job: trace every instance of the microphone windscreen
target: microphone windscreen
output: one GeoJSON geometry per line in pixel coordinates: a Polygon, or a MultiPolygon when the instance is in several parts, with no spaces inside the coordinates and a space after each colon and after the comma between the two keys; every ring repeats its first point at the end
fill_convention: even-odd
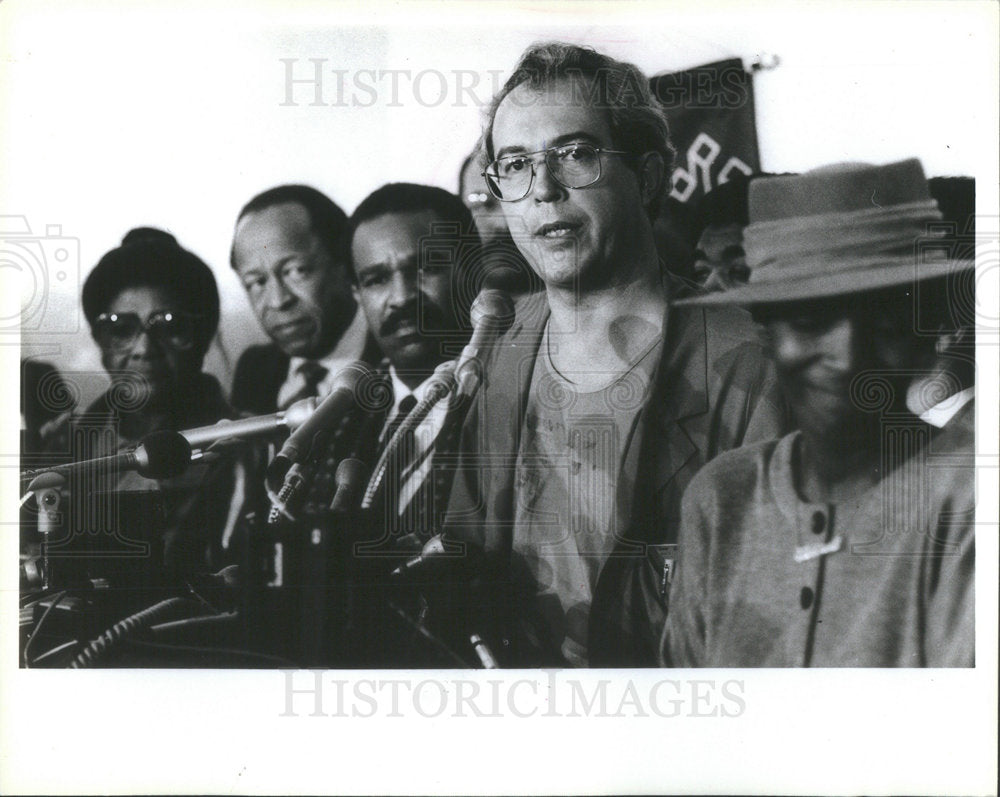
{"type": "Polygon", "coordinates": [[[367,481],[367,468],[362,460],[355,458],[346,458],[339,463],[335,475],[335,483],[337,488],[329,509],[334,512],[345,512],[355,507],[357,497],[364,487],[367,481]]]}
{"type": "Polygon", "coordinates": [[[149,463],[138,468],[139,473],[147,478],[160,479],[170,478],[179,475],[185,471],[191,461],[192,451],[190,444],[186,438],[178,432],[165,430],[161,430],[147,435],[142,441],[141,445],[145,450],[149,463]]]}
{"type": "Polygon", "coordinates": [[[501,290],[488,288],[481,291],[477,296],[470,309],[470,318],[475,328],[484,322],[497,325],[502,329],[508,328],[514,317],[514,308],[513,303],[508,294],[501,290]]]}

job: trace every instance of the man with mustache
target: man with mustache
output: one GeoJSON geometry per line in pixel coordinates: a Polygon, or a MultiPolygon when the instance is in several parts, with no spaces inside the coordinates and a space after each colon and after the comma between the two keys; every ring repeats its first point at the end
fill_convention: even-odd
{"type": "MultiPolygon", "coordinates": [[[[351,274],[355,296],[378,345],[385,356],[383,367],[391,381],[393,400],[380,438],[384,447],[396,426],[426,396],[435,368],[459,354],[469,335],[469,300],[476,294],[472,282],[480,245],[472,215],[457,197],[438,187],[395,182],[381,187],[363,200],[350,219],[351,274]]],[[[395,546],[402,535],[415,546],[435,532],[436,518],[446,505],[452,471],[434,467],[435,452],[448,446],[446,440],[455,432],[458,419],[446,400],[439,402],[419,426],[395,473],[387,475],[376,521],[395,546]]]]}
{"type": "Polygon", "coordinates": [[[346,365],[359,359],[374,363],[380,357],[352,293],[345,264],[348,257],[346,247],[347,217],[333,201],[312,187],[301,185],[283,185],[265,191],[251,199],[238,214],[231,254],[231,264],[246,291],[255,315],[273,343],[248,348],[241,356],[235,371],[231,400],[235,408],[257,415],[283,409],[302,398],[326,396],[338,372],[346,365]]]}
{"type": "Polygon", "coordinates": [[[515,321],[487,359],[485,382],[463,428],[462,455],[445,526],[445,539],[455,538],[484,553],[481,597],[468,596],[473,626],[492,636],[491,645],[508,665],[655,666],[659,641],[654,630],[665,615],[681,493],[697,469],[720,452],[781,432],[782,406],[747,313],[667,309],[676,290],[657,254],[652,223],[669,187],[673,155],[666,118],[639,69],[584,47],[553,42],[530,47],[491,106],[485,134],[487,186],[502,206],[512,238],[545,287],[517,303],[515,321]]]}

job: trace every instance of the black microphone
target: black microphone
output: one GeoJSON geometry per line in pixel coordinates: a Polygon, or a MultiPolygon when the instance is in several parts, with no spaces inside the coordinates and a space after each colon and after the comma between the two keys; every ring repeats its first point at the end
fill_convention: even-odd
{"type": "Polygon", "coordinates": [[[457,396],[470,398],[476,393],[483,377],[483,350],[511,325],[514,315],[513,304],[507,294],[497,289],[483,289],[473,303],[470,312],[473,328],[472,336],[460,355],[455,370],[458,386],[457,396]]]}
{"type": "Polygon", "coordinates": [[[332,391],[319,405],[309,418],[292,433],[268,467],[268,479],[277,482],[282,479],[292,465],[300,463],[307,459],[316,436],[334,425],[355,405],[358,384],[361,379],[372,375],[371,368],[360,360],[346,366],[338,372],[334,380],[332,391]]]}
{"type": "Polygon", "coordinates": [[[23,474],[22,478],[34,480],[28,487],[29,491],[51,486],[47,481],[77,473],[137,471],[142,476],[153,479],[167,479],[183,473],[191,462],[192,450],[189,441],[177,431],[161,430],[148,435],[133,449],[114,455],[28,471],[23,474]]]}

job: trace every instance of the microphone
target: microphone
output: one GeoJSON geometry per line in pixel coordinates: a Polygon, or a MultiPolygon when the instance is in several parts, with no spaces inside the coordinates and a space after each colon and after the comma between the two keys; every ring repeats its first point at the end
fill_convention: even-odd
{"type": "Polygon", "coordinates": [[[317,403],[316,398],[308,398],[296,402],[283,411],[267,415],[255,416],[233,420],[225,419],[215,424],[196,428],[179,432],[195,450],[222,440],[236,438],[241,439],[272,434],[283,429],[297,429],[314,413],[317,403]]]}
{"type": "Polygon", "coordinates": [[[308,419],[291,434],[269,466],[268,478],[276,480],[284,476],[292,465],[306,461],[316,436],[329,428],[342,418],[355,404],[358,384],[361,379],[373,375],[370,367],[359,360],[346,366],[338,372],[334,380],[332,391],[318,406],[308,419]]]}
{"type": "Polygon", "coordinates": [[[499,665],[491,649],[478,633],[470,635],[470,641],[484,669],[498,669],[499,665]]]}
{"type": "Polygon", "coordinates": [[[336,491],[329,507],[330,511],[345,513],[352,510],[356,505],[356,498],[367,478],[367,470],[365,465],[360,459],[352,457],[342,460],[338,465],[335,476],[336,491]]]}
{"type": "Polygon", "coordinates": [[[115,472],[136,471],[142,476],[153,479],[164,479],[179,475],[185,471],[192,458],[191,445],[185,437],[176,431],[161,430],[148,435],[133,449],[114,455],[28,471],[21,478],[33,479],[27,490],[32,491],[55,485],[48,483],[55,479],[58,483],[63,477],[83,472],[115,472]]]}
{"type": "Polygon", "coordinates": [[[450,562],[457,574],[471,574],[482,561],[482,550],[474,545],[445,538],[444,534],[438,534],[431,538],[423,547],[420,554],[396,568],[391,574],[392,578],[409,577],[433,573],[440,575],[441,568],[450,562]]]}
{"type": "Polygon", "coordinates": [[[509,327],[513,320],[514,312],[513,304],[507,294],[497,289],[483,289],[471,305],[470,314],[473,325],[472,336],[460,355],[455,371],[458,383],[457,395],[464,398],[471,398],[476,392],[481,383],[483,375],[483,350],[494,342],[496,338],[509,327]]]}
{"type": "Polygon", "coordinates": [[[371,509],[376,494],[384,478],[388,465],[396,455],[397,450],[406,436],[424,420],[437,403],[443,399],[454,389],[456,384],[454,376],[456,361],[446,361],[436,368],[423,400],[413,407],[410,413],[397,428],[392,438],[387,442],[375,467],[361,504],[362,509],[371,509]]]}

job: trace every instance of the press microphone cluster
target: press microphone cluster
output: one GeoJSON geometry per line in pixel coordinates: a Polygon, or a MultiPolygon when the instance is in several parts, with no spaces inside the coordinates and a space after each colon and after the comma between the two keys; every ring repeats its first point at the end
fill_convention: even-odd
{"type": "Polygon", "coordinates": [[[287,505],[304,486],[301,467],[310,457],[316,438],[336,425],[357,404],[362,380],[375,376],[370,367],[361,361],[357,361],[345,367],[337,373],[330,393],[316,408],[308,418],[293,431],[268,467],[267,480],[274,490],[272,511],[269,516],[269,522],[274,523],[286,509],[287,505]]]}
{"type": "Polygon", "coordinates": [[[469,400],[475,395],[483,379],[485,350],[511,325],[514,314],[513,303],[506,293],[497,289],[483,289],[474,301],[470,310],[473,331],[469,341],[456,361],[449,361],[439,366],[423,400],[417,404],[386,445],[373,473],[362,501],[362,509],[370,509],[387,472],[388,464],[396,455],[403,439],[423,421],[437,403],[452,393],[455,401],[469,400]]]}
{"type": "Polygon", "coordinates": [[[369,509],[373,505],[375,497],[387,471],[388,465],[396,455],[402,440],[424,420],[437,403],[447,397],[456,387],[455,373],[456,361],[448,361],[438,366],[427,389],[424,399],[414,406],[410,413],[397,428],[392,438],[387,442],[381,455],[373,470],[361,504],[362,509],[369,509]]]}
{"type": "Polygon", "coordinates": [[[296,430],[312,417],[318,407],[316,398],[309,398],[294,403],[282,412],[233,420],[225,419],[214,424],[176,432],[163,430],[151,433],[133,448],[115,455],[22,472],[22,480],[32,480],[26,492],[60,486],[71,475],[135,471],[146,478],[157,479],[171,478],[184,472],[192,461],[203,457],[207,460],[208,454],[199,453],[213,444],[224,440],[237,439],[241,440],[271,435],[284,430],[296,430]]]}
{"type": "Polygon", "coordinates": [[[289,436],[268,468],[287,471],[293,465],[305,461],[309,455],[316,437],[336,424],[356,404],[359,384],[363,378],[373,376],[369,365],[357,360],[337,372],[331,391],[316,408],[314,412],[289,436]]]}
{"type": "MultiPolygon", "coordinates": [[[[505,292],[494,289],[485,289],[477,296],[470,311],[473,327],[472,336],[456,361],[444,363],[437,368],[423,400],[419,402],[398,427],[393,436],[386,444],[373,470],[361,503],[361,509],[370,509],[388,470],[388,465],[397,455],[401,443],[427,416],[438,403],[451,395],[458,401],[472,399],[482,382],[485,351],[511,323],[514,315],[513,304],[505,292]]],[[[309,460],[317,435],[332,428],[356,405],[361,379],[374,377],[367,364],[356,362],[342,370],[336,376],[332,391],[306,420],[295,429],[268,467],[267,481],[272,493],[272,509],[268,520],[275,524],[283,514],[288,516],[288,505],[306,485],[302,466],[309,460]]],[[[352,468],[350,482],[355,482],[363,468],[352,468]]]]}

